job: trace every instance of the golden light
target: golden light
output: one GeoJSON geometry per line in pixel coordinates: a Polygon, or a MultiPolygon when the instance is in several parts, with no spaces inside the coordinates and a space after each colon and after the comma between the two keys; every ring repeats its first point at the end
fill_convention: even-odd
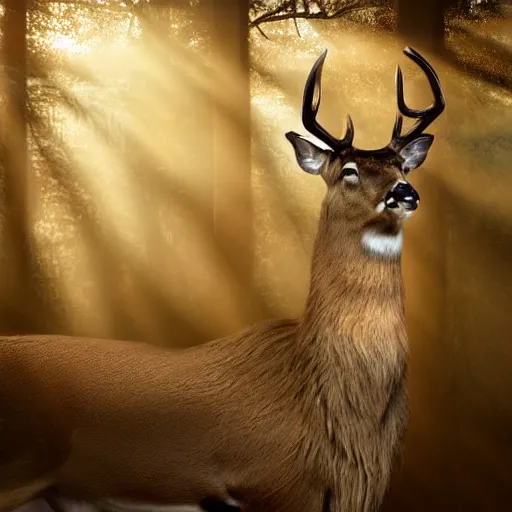
{"type": "Polygon", "coordinates": [[[50,48],[54,50],[65,52],[70,55],[84,55],[90,52],[90,48],[88,46],[79,44],[76,39],[61,35],[55,35],[55,36],[52,42],[51,39],[47,39],[50,48]]]}
{"type": "MultiPolygon", "coordinates": [[[[212,15],[215,2],[181,2],[184,6],[131,8],[131,3],[98,1],[94,4],[40,1],[28,14],[29,80],[30,213],[26,238],[20,237],[31,259],[32,286],[25,295],[39,298],[41,325],[50,332],[137,339],[174,346],[195,343],[233,332],[261,318],[298,316],[308,288],[310,256],[324,187],[323,181],[300,171],[284,134],[291,129],[303,134],[300,112],[304,82],[314,60],[327,47],[319,121],[333,134],[341,135],[349,112],[355,123],[355,146],[376,148],[388,143],[396,113],[395,65],[404,69],[406,101],[418,109],[431,101],[424,75],[401,54],[406,42],[395,30],[376,28],[374,10],[359,19],[280,21],[262,26],[268,40],[256,30],[250,31],[250,99],[238,49],[247,38],[219,51],[217,44],[225,28],[222,17],[212,15]],[[232,254],[250,246],[250,281],[241,279],[232,254]],[[247,120],[242,108],[250,103],[251,161],[245,155],[247,120]],[[252,229],[243,229],[247,204],[252,206],[252,229]]],[[[424,442],[430,422],[446,427],[454,401],[446,389],[453,389],[484,411],[490,402],[510,409],[510,389],[497,381],[510,373],[510,285],[510,258],[503,255],[510,246],[512,219],[510,148],[512,92],[493,76],[505,77],[511,45],[511,20],[507,18],[492,20],[452,20],[445,35],[445,54],[427,55],[441,77],[449,107],[433,127],[436,141],[423,168],[410,177],[422,197],[422,206],[406,228],[403,264],[412,355],[411,386],[417,413],[412,428],[417,471],[428,465],[435,435],[424,442]]],[[[25,301],[15,305],[6,293],[0,319],[7,323],[16,307],[24,313],[25,301]]],[[[9,221],[0,211],[0,228],[9,221]]],[[[0,76],[4,90],[11,86],[0,76]]]]}
{"type": "MultiPolygon", "coordinates": [[[[67,163],[66,174],[72,182],[80,206],[70,205],[69,192],[48,175],[49,168],[37,168],[41,200],[35,231],[38,251],[47,273],[59,285],[58,300],[64,305],[71,330],[81,331],[94,323],[104,333],[112,312],[99,298],[102,294],[92,243],[117,255],[120,267],[120,303],[131,301],[132,320],[136,323],[146,297],[138,296],[140,274],[161,297],[196,324],[202,324],[206,332],[227,332],[251,320],[238,298],[237,283],[216,245],[203,209],[213,208],[216,198],[211,154],[215,153],[227,162],[240,158],[235,141],[239,122],[231,107],[243,93],[243,80],[236,67],[211,50],[211,37],[190,11],[169,8],[163,16],[149,9],[141,19],[135,11],[51,3],[38,18],[32,13],[32,37],[56,95],[51,100],[42,84],[33,88],[35,108],[50,126],[67,163]],[[195,290],[188,301],[182,301],[183,290],[195,290]],[[85,207],[87,223],[75,217],[85,207]],[[67,225],[67,235],[58,229],[61,223],[67,225]],[[210,139],[215,122],[215,143],[210,139]],[[91,226],[102,226],[99,234],[91,226]]],[[[394,65],[400,61],[407,75],[407,87],[416,89],[415,103],[428,102],[428,89],[420,74],[400,58],[403,44],[394,33],[382,33],[343,19],[326,22],[306,20],[275,22],[264,27],[269,41],[253,30],[250,36],[251,60],[250,80],[253,142],[251,177],[256,253],[254,268],[258,291],[275,311],[288,316],[300,313],[307,285],[310,248],[324,186],[298,171],[284,134],[287,130],[303,131],[299,115],[303,84],[312,62],[326,47],[329,51],[324,76],[324,89],[320,120],[334,132],[340,134],[349,111],[356,125],[356,146],[375,147],[386,143],[395,115],[394,65]]],[[[148,312],[141,333],[149,329],[158,340],[166,336],[148,312]]],[[[458,77],[445,79],[447,90],[460,83],[458,77]]],[[[438,125],[439,134],[448,133],[445,118],[438,125]]],[[[435,65],[450,77],[440,61],[435,65]]],[[[231,222],[238,218],[234,209],[231,222]]]]}

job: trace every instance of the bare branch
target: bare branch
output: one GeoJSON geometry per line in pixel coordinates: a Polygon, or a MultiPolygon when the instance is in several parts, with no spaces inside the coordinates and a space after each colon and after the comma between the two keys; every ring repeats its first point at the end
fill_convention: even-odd
{"type": "Polygon", "coordinates": [[[262,36],[268,40],[270,40],[270,39],[261,28],[259,25],[256,25],[255,28],[259,31],[262,36]]]}
{"type": "Polygon", "coordinates": [[[296,31],[299,38],[301,38],[301,36],[298,25],[297,21],[297,17],[294,17],[293,19],[296,31]]]}
{"type": "MultiPolygon", "coordinates": [[[[299,38],[301,38],[301,36],[298,25],[296,16],[294,19],[293,19],[296,31],[299,38]]],[[[298,0],[295,0],[295,10],[297,13],[298,9],[298,0]]]]}
{"type": "Polygon", "coordinates": [[[382,4],[376,0],[371,2],[362,4],[358,2],[340,8],[330,13],[325,11],[312,12],[308,10],[300,11],[293,9],[286,10],[282,4],[279,8],[264,14],[256,18],[249,23],[250,28],[255,28],[259,25],[266,23],[294,19],[318,19],[325,20],[338,18],[357,11],[374,8],[383,8],[382,4]]]}
{"type": "MultiPolygon", "coordinates": [[[[258,17],[254,20],[250,22],[250,26],[252,27],[264,22],[267,20],[279,15],[285,11],[293,14],[293,5],[292,0],[287,0],[274,9],[265,13],[258,17]]],[[[290,19],[292,18],[287,18],[290,19]]]]}

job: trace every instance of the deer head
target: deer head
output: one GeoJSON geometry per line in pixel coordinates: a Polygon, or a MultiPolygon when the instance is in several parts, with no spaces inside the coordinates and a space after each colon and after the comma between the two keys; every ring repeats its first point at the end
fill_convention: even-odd
{"type": "Polygon", "coordinates": [[[321,147],[295,132],[289,132],[285,135],[294,147],[297,160],[301,168],[308,173],[321,175],[328,187],[323,210],[329,214],[329,221],[340,219],[352,233],[358,233],[364,249],[371,254],[384,257],[397,257],[401,252],[401,223],[417,209],[420,195],[406,179],[409,172],[419,167],[425,160],[435,136],[423,132],[444,110],[445,102],[438,76],[429,63],[418,52],[406,46],[404,53],[421,67],[428,79],[434,96],[433,105],[421,110],[409,108],[405,103],[403,89],[403,75],[398,65],[396,76],[398,112],[389,145],[377,150],[363,150],[353,147],[354,127],[349,115],[345,137],[338,139],[329,134],[316,120],[321,98],[321,76],[327,50],[317,59],[310,73],[305,86],[302,111],[303,126],[328,147],[321,147]],[[418,119],[413,127],[402,135],[403,116],[418,119]]]}

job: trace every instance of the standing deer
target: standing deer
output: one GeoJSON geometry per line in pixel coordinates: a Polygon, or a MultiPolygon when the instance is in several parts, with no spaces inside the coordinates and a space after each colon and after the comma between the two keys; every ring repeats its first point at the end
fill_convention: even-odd
{"type": "Polygon", "coordinates": [[[71,499],[118,511],[152,510],[173,505],[195,504],[207,511],[286,512],[367,512],[376,510],[383,500],[408,418],[406,387],[407,340],[404,316],[404,296],[400,263],[403,221],[416,209],[420,198],[405,176],[424,162],[434,137],[422,132],[444,111],[445,103],[438,77],[427,61],[411,48],[403,52],[421,67],[429,81],[436,101],[423,111],[409,108],[404,101],[402,72],[397,68],[398,114],[390,144],[374,152],[353,148],[354,129],[350,116],[344,139],[334,138],[316,120],[321,94],[321,77],[326,51],[314,64],[305,86],[302,116],[304,127],[331,149],[324,149],[294,132],[286,133],[302,170],[322,177],[327,185],[314,250],[309,294],[302,319],[263,322],[237,334],[190,349],[172,350],[140,343],[51,336],[6,337],[0,340],[0,511],[5,512],[43,495],[69,505],[71,499]],[[417,119],[415,126],[402,135],[402,115],[417,119]]]}

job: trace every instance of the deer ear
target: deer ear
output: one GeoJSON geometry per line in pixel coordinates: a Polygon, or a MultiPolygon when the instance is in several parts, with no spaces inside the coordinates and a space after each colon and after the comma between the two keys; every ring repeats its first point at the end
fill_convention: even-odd
{"type": "Polygon", "coordinates": [[[297,161],[301,168],[305,171],[311,174],[320,174],[321,171],[329,156],[332,151],[328,149],[323,149],[307,139],[294,132],[289,132],[285,135],[294,148],[297,161]]]}
{"type": "Polygon", "coordinates": [[[406,174],[422,165],[426,158],[429,150],[434,140],[434,136],[429,134],[424,134],[406,145],[405,147],[400,150],[399,155],[403,158],[402,169],[406,174]]]}

